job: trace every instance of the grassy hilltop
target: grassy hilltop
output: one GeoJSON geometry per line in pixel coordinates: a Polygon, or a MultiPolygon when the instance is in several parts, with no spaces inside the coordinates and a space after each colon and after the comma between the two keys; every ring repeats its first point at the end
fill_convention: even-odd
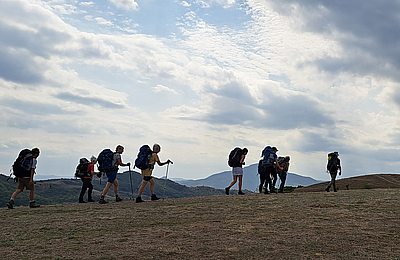
{"type": "Polygon", "coordinates": [[[270,195],[258,194],[210,196],[191,198],[168,199],[161,201],[136,204],[131,201],[102,205],[96,204],[71,204],[50,206],[34,209],[19,207],[13,210],[0,209],[0,224],[2,228],[2,235],[0,239],[0,254],[3,259],[212,259],[400,259],[400,209],[399,205],[400,189],[363,189],[341,191],[337,193],[313,192],[277,194],[270,195]]]}

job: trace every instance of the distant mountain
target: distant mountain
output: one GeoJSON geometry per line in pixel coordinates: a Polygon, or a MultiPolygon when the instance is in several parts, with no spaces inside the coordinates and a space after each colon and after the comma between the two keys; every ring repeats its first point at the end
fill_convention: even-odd
{"type": "MultiPolygon", "coordinates": [[[[80,179],[52,179],[48,180],[38,180],[35,185],[37,202],[41,204],[48,204],[71,203],[77,202],[82,183],[80,179]]],[[[168,179],[161,179],[155,178],[156,186],[156,193],[159,197],[168,198],[191,197],[225,194],[222,190],[218,190],[210,187],[188,187],[177,183],[168,179]]],[[[137,172],[132,171],[130,176],[128,172],[118,174],[119,186],[119,192],[122,197],[127,199],[132,197],[130,179],[132,179],[133,196],[136,197],[137,195],[138,188],[142,179],[141,175],[137,172]]],[[[0,207],[6,204],[15,188],[16,184],[13,179],[7,180],[8,176],[0,175],[0,207]]],[[[94,187],[93,197],[97,200],[107,180],[105,178],[101,179],[94,177],[92,182],[94,187]]],[[[27,204],[28,198],[28,192],[25,191],[17,197],[17,204],[22,205],[27,204]]],[[[144,198],[149,197],[149,187],[146,187],[144,198]]],[[[114,196],[113,190],[111,189],[108,195],[110,196],[114,196]]]]}
{"type": "MultiPolygon", "coordinates": [[[[225,171],[220,173],[214,174],[208,177],[203,179],[191,180],[177,180],[178,183],[191,187],[200,186],[207,186],[218,189],[223,189],[229,184],[232,179],[232,175],[231,171],[225,171]]],[[[256,164],[244,167],[244,172],[243,183],[244,189],[252,191],[258,190],[259,180],[258,169],[257,171],[258,165],[256,164]]],[[[293,173],[288,173],[287,180],[285,186],[295,186],[293,187],[302,186],[306,186],[314,184],[321,182],[310,177],[306,177],[293,173]]],[[[278,179],[277,185],[280,183],[278,179]]]]}

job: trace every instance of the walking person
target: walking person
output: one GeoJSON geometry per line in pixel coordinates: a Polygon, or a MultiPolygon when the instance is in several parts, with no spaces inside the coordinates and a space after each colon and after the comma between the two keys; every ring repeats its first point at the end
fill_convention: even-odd
{"type": "Polygon", "coordinates": [[[279,160],[278,158],[276,166],[278,174],[279,177],[281,182],[278,191],[278,193],[283,193],[289,167],[290,156],[286,156],[279,160]]]}
{"type": "Polygon", "coordinates": [[[239,149],[233,154],[231,163],[232,167],[233,180],[231,182],[228,187],[225,188],[225,191],[226,195],[229,195],[230,188],[238,181],[238,194],[240,195],[244,195],[243,190],[242,192],[243,172],[243,168],[242,168],[245,163],[245,158],[248,152],[248,148],[242,148],[244,149],[239,149]]]}
{"type": "Polygon", "coordinates": [[[13,209],[15,204],[15,199],[25,188],[30,191],[29,194],[29,208],[37,208],[41,206],[35,203],[35,187],[33,179],[34,175],[36,174],[37,160],[40,154],[40,150],[38,148],[34,148],[30,151],[26,149],[21,152],[13,166],[14,175],[18,176],[17,179],[17,188],[12,194],[7,206],[9,209],[13,209]]]}
{"type": "Polygon", "coordinates": [[[328,156],[327,171],[330,175],[331,176],[331,180],[329,184],[326,188],[325,191],[330,192],[330,189],[332,185],[333,187],[333,191],[336,192],[337,192],[336,183],[336,178],[338,173],[340,176],[342,171],[338,152],[332,152],[334,153],[329,153],[328,156]]]}
{"type": "Polygon", "coordinates": [[[259,193],[263,193],[263,189],[264,189],[264,193],[267,194],[269,193],[268,187],[272,188],[272,180],[270,174],[267,174],[267,172],[266,168],[263,164],[263,159],[260,159],[258,165],[258,172],[260,179],[259,189],[259,193]]]}
{"type": "Polygon", "coordinates": [[[265,175],[266,185],[264,193],[267,194],[271,192],[272,192],[276,193],[276,189],[275,186],[277,177],[276,168],[276,163],[277,157],[276,152],[279,150],[275,147],[272,147],[268,146],[263,149],[262,153],[262,166],[264,167],[265,175]]]}
{"type": "Polygon", "coordinates": [[[95,175],[94,168],[95,163],[96,165],[97,159],[95,156],[92,156],[87,166],[87,174],[81,177],[82,185],[81,191],[79,197],[79,203],[86,203],[83,198],[87,190],[88,192],[87,198],[88,198],[87,202],[94,202],[92,195],[93,187],[92,180],[94,173],[95,175]]]}
{"type": "Polygon", "coordinates": [[[154,143],[152,151],[151,149],[150,154],[147,164],[148,163],[144,169],[141,169],[142,178],[143,178],[139,188],[138,195],[136,199],[136,203],[144,202],[141,197],[148,183],[150,184],[151,200],[154,201],[159,200],[159,197],[156,196],[155,191],[155,184],[154,179],[152,175],[153,170],[156,163],[160,166],[162,166],[170,163],[173,164],[173,162],[172,161],[168,159],[167,161],[163,162],[160,161],[158,154],[161,150],[161,148],[159,144],[155,144],[154,143]]]}
{"type": "Polygon", "coordinates": [[[130,166],[130,163],[124,163],[123,164],[121,155],[124,151],[124,147],[122,145],[118,145],[116,148],[115,152],[113,153],[112,162],[112,166],[113,166],[110,170],[106,171],[107,181],[107,182],[101,194],[99,202],[101,204],[106,204],[105,196],[106,196],[111,186],[113,186],[114,194],[115,194],[116,202],[120,202],[123,199],[119,196],[118,192],[119,184],[117,179],[118,167],[119,166],[130,166]]]}

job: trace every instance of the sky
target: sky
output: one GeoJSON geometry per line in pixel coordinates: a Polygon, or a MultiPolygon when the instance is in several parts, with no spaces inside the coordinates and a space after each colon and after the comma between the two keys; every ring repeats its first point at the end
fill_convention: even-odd
{"type": "MultiPolygon", "coordinates": [[[[321,180],[327,180],[326,166],[327,154],[333,151],[339,152],[345,177],[374,173],[400,173],[400,30],[400,1],[329,0],[109,0],[87,1],[67,0],[0,0],[0,172],[7,174],[20,149],[37,147],[41,149],[37,174],[72,177],[79,158],[98,154],[104,148],[114,149],[119,143],[125,147],[122,161],[133,162],[142,144],[161,144],[160,160],[172,159],[175,163],[169,167],[169,178],[201,179],[215,173],[228,170],[227,159],[230,150],[237,146],[249,148],[246,164],[257,163],[265,145],[277,146],[279,155],[291,155],[290,171],[321,180]]],[[[157,167],[153,174],[158,177],[166,175],[166,167],[157,167]]]]}

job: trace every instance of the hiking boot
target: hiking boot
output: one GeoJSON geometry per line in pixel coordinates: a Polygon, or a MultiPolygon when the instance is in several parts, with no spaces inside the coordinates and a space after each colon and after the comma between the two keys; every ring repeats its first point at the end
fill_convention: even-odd
{"type": "Polygon", "coordinates": [[[152,195],[151,196],[151,200],[154,201],[161,199],[159,198],[154,194],[152,195]]]}
{"type": "Polygon", "coordinates": [[[337,192],[337,189],[334,189],[334,192],[337,192]]]}
{"type": "Polygon", "coordinates": [[[118,196],[116,196],[116,202],[121,202],[123,199],[118,196]]]}
{"type": "Polygon", "coordinates": [[[144,202],[140,196],[136,198],[136,203],[139,203],[144,202]]]}
{"type": "Polygon", "coordinates": [[[270,193],[267,189],[266,191],[265,189],[264,194],[270,194],[270,193]]]}
{"type": "Polygon", "coordinates": [[[327,192],[330,192],[330,187],[328,187],[324,190],[327,192]]]}
{"type": "Polygon", "coordinates": [[[105,204],[109,202],[105,201],[104,197],[101,197],[99,201],[99,204],[105,204]]]}
{"type": "Polygon", "coordinates": [[[96,201],[91,198],[90,199],[89,197],[88,202],[94,202],[96,201]]]}
{"type": "Polygon", "coordinates": [[[239,190],[238,195],[244,195],[246,194],[241,191],[240,192],[239,190]]]}
{"type": "Polygon", "coordinates": [[[38,208],[41,206],[35,203],[37,202],[33,201],[31,203],[30,201],[29,207],[32,208],[38,208]]]}
{"type": "Polygon", "coordinates": [[[226,189],[225,187],[225,194],[228,195],[229,195],[229,190],[231,190],[227,187],[226,189]]]}
{"type": "Polygon", "coordinates": [[[14,207],[14,200],[10,200],[6,205],[7,205],[8,209],[13,209],[14,207]]]}
{"type": "Polygon", "coordinates": [[[79,203],[85,203],[87,202],[83,200],[79,200],[79,203]]]}
{"type": "Polygon", "coordinates": [[[277,188],[275,188],[271,190],[271,193],[278,193],[276,189],[277,188]]]}

